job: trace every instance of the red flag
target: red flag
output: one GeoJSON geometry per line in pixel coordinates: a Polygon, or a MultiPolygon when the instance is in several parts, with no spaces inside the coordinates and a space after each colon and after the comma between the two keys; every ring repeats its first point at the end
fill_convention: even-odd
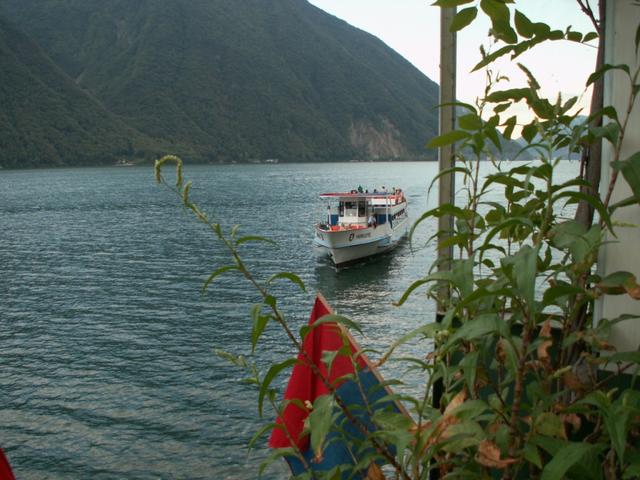
{"type": "Polygon", "coordinates": [[[8,461],[1,448],[0,450],[0,480],[15,480],[12,470],[8,461]]]}
{"type": "MultiPolygon", "coordinates": [[[[328,380],[336,387],[335,380],[350,373],[355,373],[351,359],[345,355],[337,355],[329,373],[322,359],[323,352],[336,351],[342,348],[346,337],[352,353],[359,351],[350,337],[341,327],[334,323],[325,323],[311,330],[306,336],[303,343],[303,349],[311,360],[328,380]]],[[[294,367],[284,397],[285,401],[296,399],[300,400],[303,404],[314,401],[318,397],[329,393],[328,389],[319,377],[315,375],[307,364],[303,354],[298,354],[298,362],[294,367]]],[[[309,435],[301,438],[304,422],[309,414],[309,410],[293,403],[287,403],[282,416],[277,418],[277,424],[283,424],[296,444],[301,450],[305,450],[309,444],[309,435]]],[[[309,326],[313,325],[315,321],[333,312],[322,297],[318,294],[309,321],[309,326]]],[[[284,448],[292,446],[284,431],[277,427],[272,432],[269,442],[270,448],[284,448]]],[[[355,361],[363,369],[366,365],[363,356],[358,356],[355,361]]]]}

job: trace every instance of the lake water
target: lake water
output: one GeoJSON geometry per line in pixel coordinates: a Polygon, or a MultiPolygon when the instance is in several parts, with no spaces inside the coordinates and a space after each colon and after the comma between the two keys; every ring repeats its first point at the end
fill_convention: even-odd
{"type": "MultiPolygon", "coordinates": [[[[95,479],[128,478],[253,479],[267,452],[263,444],[248,456],[246,446],[256,429],[272,417],[260,420],[257,414],[257,391],[241,382],[244,373],[215,356],[214,348],[240,353],[250,353],[250,306],[259,299],[243,278],[232,274],[215,281],[205,295],[201,295],[202,283],[212,271],[230,261],[211,233],[184,211],[175,195],[154,183],[152,167],[114,167],[0,172],[0,446],[5,450],[19,479],[95,479]]],[[[281,307],[296,329],[307,321],[315,292],[320,290],[337,311],[361,323],[366,336],[358,339],[364,347],[383,349],[402,333],[434,319],[435,306],[418,293],[401,308],[392,306],[411,282],[425,275],[433,259],[433,248],[423,246],[435,228],[432,222],[419,229],[412,246],[405,244],[393,253],[338,272],[312,253],[313,222],[322,216],[325,206],[316,196],[322,192],[364,187],[397,186],[406,191],[413,220],[437,202],[437,190],[427,196],[427,187],[437,170],[436,163],[348,163],[323,164],[188,166],[185,175],[194,182],[191,198],[216,219],[228,226],[239,222],[243,233],[267,236],[277,242],[277,246],[254,244],[244,248],[244,258],[260,279],[280,271],[295,271],[307,285],[308,294],[286,283],[276,285],[281,307]]],[[[265,367],[294,353],[281,332],[271,327],[255,355],[256,362],[265,367]]],[[[263,478],[286,478],[285,466],[277,462],[263,478]]],[[[572,163],[563,167],[569,175],[578,165],[572,163]]]]}

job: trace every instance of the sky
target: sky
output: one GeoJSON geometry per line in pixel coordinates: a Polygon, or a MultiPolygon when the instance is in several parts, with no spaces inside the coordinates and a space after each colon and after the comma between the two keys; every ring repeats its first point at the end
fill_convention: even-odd
{"type": "MultiPolygon", "coordinates": [[[[314,5],[354,26],[373,34],[404,57],[431,79],[439,83],[439,8],[432,6],[433,0],[308,0],[314,5]]],[[[540,46],[517,59],[533,72],[542,87],[542,92],[554,99],[559,91],[565,98],[574,95],[583,95],[580,105],[588,109],[588,95],[584,95],[586,81],[595,64],[596,48],[571,42],[562,41],[540,46]]],[[[482,72],[470,73],[474,65],[480,61],[479,42],[487,43],[488,22],[479,14],[474,22],[458,34],[458,63],[457,96],[462,101],[473,103],[483,92],[485,85],[485,76],[482,72]]],[[[585,33],[593,31],[593,26],[584,14],[580,11],[576,0],[517,0],[515,6],[533,21],[541,21],[562,30],[571,25],[573,30],[585,33]]],[[[493,68],[510,78],[511,84],[508,88],[526,86],[526,79],[519,69],[508,62],[500,62],[493,68]]]]}

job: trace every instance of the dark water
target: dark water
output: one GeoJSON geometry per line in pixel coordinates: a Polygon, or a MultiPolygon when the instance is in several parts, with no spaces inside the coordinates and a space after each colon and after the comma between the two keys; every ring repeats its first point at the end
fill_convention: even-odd
{"type": "MultiPolygon", "coordinates": [[[[174,194],[154,184],[152,168],[123,168],[22,171],[3,171],[0,176],[0,446],[7,452],[19,479],[116,478],[257,478],[257,467],[267,453],[262,447],[247,457],[246,445],[261,422],[257,417],[255,390],[240,383],[243,373],[214,356],[213,348],[249,353],[250,347],[249,307],[258,297],[241,278],[231,275],[215,283],[206,295],[199,294],[202,283],[209,273],[229,260],[208,231],[182,210],[174,194]]],[[[319,192],[365,186],[401,186],[407,192],[413,216],[426,208],[426,185],[437,167],[433,164],[406,163],[400,164],[357,164],[188,167],[186,173],[194,182],[192,198],[226,225],[241,223],[243,232],[268,236],[279,245],[246,247],[245,257],[261,278],[284,269],[298,273],[307,285],[309,294],[283,284],[277,287],[282,307],[296,327],[307,321],[315,290],[320,290],[339,312],[361,322],[368,336],[361,341],[365,346],[385,347],[395,335],[433,316],[432,306],[417,300],[400,309],[390,305],[411,281],[426,270],[429,250],[402,247],[394,255],[339,272],[313,256],[312,224],[325,208],[316,197],[319,192]]],[[[270,330],[255,357],[260,364],[285,358],[292,351],[277,330],[270,330]]],[[[285,478],[285,471],[280,464],[270,470],[270,478],[285,478]]]]}
{"type": "MultiPolygon", "coordinates": [[[[19,479],[71,479],[152,478],[253,479],[267,452],[263,444],[248,457],[246,444],[264,421],[257,418],[257,391],[241,383],[243,373],[213,355],[214,347],[248,355],[250,348],[249,307],[259,298],[241,277],[230,275],[214,283],[206,295],[199,293],[203,282],[212,271],[230,260],[210,233],[180,208],[178,199],[168,190],[155,185],[151,167],[22,171],[2,171],[0,178],[0,444],[7,453],[19,479]]],[[[244,257],[261,279],[283,270],[297,272],[307,285],[309,294],[283,283],[276,286],[281,306],[296,329],[307,321],[315,290],[321,291],[337,311],[361,323],[367,337],[359,339],[363,346],[383,349],[402,333],[434,318],[434,306],[418,294],[400,309],[391,305],[412,281],[424,275],[433,259],[433,248],[422,247],[433,231],[433,224],[420,229],[412,249],[406,243],[393,254],[338,272],[312,254],[312,223],[325,212],[317,193],[356,187],[400,186],[406,191],[413,220],[437,201],[437,191],[427,197],[426,187],[437,170],[435,163],[220,166],[188,167],[185,174],[195,182],[191,198],[225,225],[241,223],[243,233],[269,236],[279,244],[275,247],[262,245],[245,247],[244,257]]],[[[269,328],[255,358],[263,368],[293,353],[282,334],[269,328]]],[[[287,478],[284,466],[279,463],[269,469],[264,478],[287,478]]],[[[420,378],[405,377],[411,383],[420,383],[420,378]]]]}

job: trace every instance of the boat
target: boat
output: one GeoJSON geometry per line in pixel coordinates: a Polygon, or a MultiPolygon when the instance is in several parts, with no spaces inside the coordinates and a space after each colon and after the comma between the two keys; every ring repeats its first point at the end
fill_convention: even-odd
{"type": "Polygon", "coordinates": [[[115,166],[133,166],[136,164],[126,159],[122,158],[118,160],[117,160],[115,164],[115,166]]]}
{"type": "Polygon", "coordinates": [[[376,255],[390,251],[397,246],[406,235],[409,227],[407,201],[403,191],[395,188],[391,191],[384,189],[370,193],[360,187],[356,190],[320,194],[321,199],[331,201],[327,208],[326,220],[315,225],[314,242],[320,254],[327,254],[336,266],[343,266],[376,255]]]}

